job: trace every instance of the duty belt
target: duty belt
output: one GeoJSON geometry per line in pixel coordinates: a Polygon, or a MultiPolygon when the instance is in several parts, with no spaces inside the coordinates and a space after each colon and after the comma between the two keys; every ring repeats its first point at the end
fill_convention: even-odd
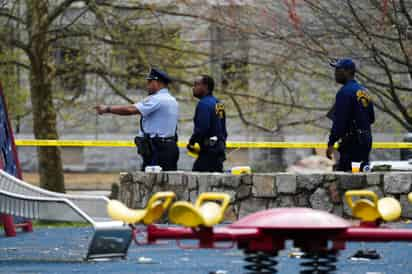
{"type": "Polygon", "coordinates": [[[176,138],[173,136],[171,137],[155,137],[149,138],[152,140],[156,142],[161,142],[165,143],[170,142],[176,142],[176,138]]]}
{"type": "Polygon", "coordinates": [[[357,134],[361,135],[362,134],[368,134],[372,133],[368,130],[364,130],[358,129],[359,130],[351,131],[345,135],[347,137],[352,136],[356,136],[357,134]]]}
{"type": "Polygon", "coordinates": [[[369,134],[372,133],[368,130],[357,130],[357,133],[360,134],[369,134]]]}

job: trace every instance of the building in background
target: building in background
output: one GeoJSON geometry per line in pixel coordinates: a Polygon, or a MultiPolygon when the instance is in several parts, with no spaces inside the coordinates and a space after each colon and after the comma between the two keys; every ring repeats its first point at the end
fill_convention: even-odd
{"type": "MultiPolygon", "coordinates": [[[[153,57],[153,65],[165,68],[177,79],[170,89],[180,102],[181,110],[179,137],[182,142],[191,134],[193,113],[196,101],[191,96],[191,83],[194,76],[200,73],[211,73],[218,83],[217,96],[223,99],[227,107],[229,140],[242,141],[326,141],[329,125],[324,115],[332,102],[337,89],[332,80],[319,77],[315,72],[332,76],[333,72],[323,63],[309,59],[307,53],[300,51],[298,27],[306,28],[315,16],[302,6],[292,7],[292,1],[141,1],[154,5],[162,11],[157,12],[154,8],[153,16],[130,20],[135,24],[147,26],[152,31],[146,31],[139,41],[131,39],[129,45],[111,46],[92,44],[86,39],[80,44],[74,44],[70,40],[54,45],[53,57],[55,65],[69,68],[76,65],[77,59],[81,58],[79,51],[89,47],[89,59],[105,63],[108,67],[127,66],[128,76],[110,80],[129,98],[137,102],[145,97],[144,78],[147,68],[139,63],[138,52],[133,49],[143,42],[149,44],[163,38],[175,39],[184,46],[184,50],[196,52],[194,58],[176,59],[176,63],[163,61],[155,49],[147,46],[146,55],[153,57]],[[304,73],[295,67],[308,69],[314,73],[304,73]]],[[[96,116],[92,106],[99,103],[124,104],[125,99],[113,92],[114,87],[97,75],[77,73],[73,69],[55,81],[56,98],[60,100],[58,122],[60,139],[103,140],[133,140],[139,127],[139,117],[96,116]]],[[[104,171],[137,170],[141,163],[134,148],[64,147],[62,151],[65,170],[82,171],[104,171]]],[[[314,152],[310,150],[237,150],[229,152],[226,167],[237,165],[251,165],[256,171],[277,171],[314,152]]],[[[99,22],[83,13],[85,7],[82,2],[76,2],[59,21],[63,26],[81,16],[81,23],[90,26],[99,22]]],[[[21,162],[24,170],[37,170],[36,148],[19,147],[21,162]]],[[[32,139],[31,119],[29,115],[19,119],[17,139],[32,139]]],[[[182,148],[179,163],[179,169],[191,169],[192,161],[182,148]]],[[[378,151],[377,157],[397,158],[399,152],[389,151],[378,151]]],[[[399,140],[401,134],[377,135],[376,140],[399,140]]],[[[20,85],[28,85],[27,75],[19,71],[20,85]]],[[[125,18],[129,15],[127,9],[115,10],[125,18]]],[[[385,121],[385,130],[390,131],[393,124],[385,121]]]]}

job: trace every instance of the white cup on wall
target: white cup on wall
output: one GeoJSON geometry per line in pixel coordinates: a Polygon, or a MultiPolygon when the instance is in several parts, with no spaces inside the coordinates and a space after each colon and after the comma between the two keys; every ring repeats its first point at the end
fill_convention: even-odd
{"type": "Polygon", "coordinates": [[[162,171],[162,167],[157,165],[153,166],[146,166],[145,168],[145,172],[147,172],[158,173],[162,171]]]}

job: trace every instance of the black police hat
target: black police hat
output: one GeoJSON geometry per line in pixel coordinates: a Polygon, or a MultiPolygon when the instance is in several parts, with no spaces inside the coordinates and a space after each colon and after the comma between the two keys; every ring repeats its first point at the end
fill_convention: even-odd
{"type": "Polygon", "coordinates": [[[334,60],[334,62],[330,62],[330,64],[331,66],[336,68],[337,69],[343,69],[347,70],[356,71],[356,66],[352,59],[348,58],[346,58],[342,59],[334,60]]]}
{"type": "Polygon", "coordinates": [[[149,75],[146,78],[146,80],[158,80],[166,84],[170,83],[172,80],[168,75],[167,73],[158,69],[154,68],[153,67],[150,71],[149,75]]]}

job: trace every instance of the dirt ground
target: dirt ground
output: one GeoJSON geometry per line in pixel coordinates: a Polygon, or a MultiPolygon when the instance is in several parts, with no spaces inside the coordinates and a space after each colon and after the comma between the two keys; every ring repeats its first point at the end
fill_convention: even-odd
{"type": "MultiPolygon", "coordinates": [[[[110,190],[112,183],[119,183],[119,173],[81,173],[67,172],[64,174],[65,182],[65,186],[67,190],[110,190]]],[[[27,182],[37,186],[39,185],[39,177],[38,173],[23,172],[23,179],[27,182]]]]}

